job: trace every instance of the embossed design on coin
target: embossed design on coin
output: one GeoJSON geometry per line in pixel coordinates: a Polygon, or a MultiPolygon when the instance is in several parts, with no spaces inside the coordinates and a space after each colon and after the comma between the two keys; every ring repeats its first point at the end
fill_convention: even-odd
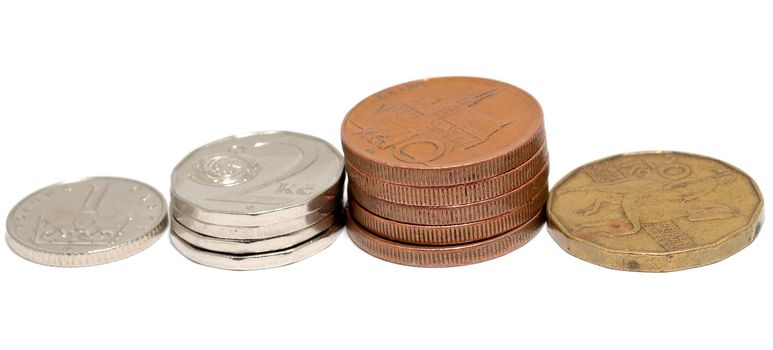
{"type": "Polygon", "coordinates": [[[58,266],[85,266],[105,263],[123,258],[140,251],[155,241],[166,226],[167,217],[165,200],[155,189],[136,181],[127,179],[102,177],[84,179],[49,186],[32,194],[20,202],[10,213],[7,221],[8,241],[13,250],[26,259],[43,264],[58,266]]]}
{"type": "Polygon", "coordinates": [[[328,204],[327,193],[340,193],[343,169],[343,158],[329,143],[314,137],[291,132],[271,131],[229,137],[211,143],[193,151],[177,165],[172,174],[172,192],[173,202],[178,204],[177,209],[204,222],[223,225],[261,226],[300,216],[328,204]]]}
{"type": "Polygon", "coordinates": [[[701,156],[670,152],[653,152],[615,156],[586,165],[569,174],[554,187],[548,203],[551,234],[562,247],[586,260],[613,268],[648,271],[666,271],[703,265],[723,259],[746,246],[754,238],[756,226],[762,221],[762,197],[754,181],[741,171],[725,163],[701,156]],[[591,248],[571,248],[577,244],[591,248]]]}
{"type": "Polygon", "coordinates": [[[202,158],[190,174],[191,179],[205,185],[226,186],[236,185],[251,180],[257,176],[260,171],[260,167],[255,159],[251,159],[243,154],[244,148],[234,145],[228,149],[228,153],[202,158]]]}
{"type": "Polygon", "coordinates": [[[492,177],[512,169],[532,156],[544,141],[542,111],[538,103],[527,93],[511,85],[489,79],[462,77],[447,77],[430,79],[406,83],[384,90],[363,100],[348,113],[342,125],[342,142],[348,162],[363,172],[393,183],[422,186],[441,186],[462,184],[492,177]],[[437,172],[445,170],[440,177],[437,172]]]}

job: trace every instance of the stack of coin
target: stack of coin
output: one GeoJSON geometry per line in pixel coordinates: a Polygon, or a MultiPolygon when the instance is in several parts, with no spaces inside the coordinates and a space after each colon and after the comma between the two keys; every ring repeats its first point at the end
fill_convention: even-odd
{"type": "Polygon", "coordinates": [[[318,138],[298,133],[274,131],[228,137],[203,146],[187,155],[173,171],[171,192],[172,224],[171,238],[175,247],[190,260],[204,265],[231,270],[251,270],[286,265],[306,258],[326,248],[335,240],[343,222],[342,199],[344,176],[343,157],[332,145],[318,138]]]}
{"type": "Polygon", "coordinates": [[[481,78],[449,77],[414,81],[386,89],[363,100],[348,113],[342,125],[342,141],[349,178],[349,210],[348,231],[355,244],[370,254],[388,261],[412,266],[437,267],[464,265],[492,259],[517,249],[536,235],[545,221],[543,208],[547,198],[548,159],[541,107],[535,99],[523,90],[501,82],[481,78]]]}

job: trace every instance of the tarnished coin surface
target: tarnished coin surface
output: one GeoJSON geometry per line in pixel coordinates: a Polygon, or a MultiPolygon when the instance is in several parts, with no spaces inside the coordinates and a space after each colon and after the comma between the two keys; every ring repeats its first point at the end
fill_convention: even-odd
{"type": "Polygon", "coordinates": [[[613,156],[587,164],[569,173],[553,187],[547,204],[549,231],[554,240],[567,252],[581,259],[609,268],[633,271],[674,271],[705,265],[721,260],[739,251],[751,243],[761,229],[763,218],[763,198],[756,184],[747,174],[727,163],[703,156],[676,152],[645,152],[613,156]]]}
{"type": "Polygon", "coordinates": [[[331,214],[303,229],[262,239],[225,239],[206,235],[192,230],[176,220],[172,220],[171,230],[180,238],[192,245],[204,249],[223,253],[238,254],[249,254],[257,252],[266,252],[284,249],[297,245],[315,236],[333,226],[337,221],[340,222],[340,215],[335,214],[331,214]]]}
{"type": "Polygon", "coordinates": [[[341,133],[343,149],[348,162],[364,173],[391,183],[421,186],[446,186],[474,182],[507,172],[533,156],[544,142],[543,116],[541,107],[533,97],[524,91],[506,83],[488,79],[468,77],[443,77],[415,81],[397,85],[374,94],[357,104],[344,118],[341,133]]]}
{"type": "Polygon", "coordinates": [[[300,244],[289,248],[268,252],[249,254],[230,254],[211,251],[198,248],[184,241],[172,231],[170,234],[171,240],[176,249],[184,256],[190,260],[206,266],[230,270],[253,270],[277,267],[287,265],[305,259],[322,251],[333,243],[341,231],[341,226],[338,224],[300,244]]]}
{"type": "Polygon", "coordinates": [[[55,184],[41,189],[22,200],[10,213],[6,223],[8,244],[14,252],[28,260],[45,265],[68,267],[99,265],[128,257],[141,251],[156,241],[167,226],[167,207],[163,196],[155,189],[143,183],[130,179],[107,177],[93,177],[55,184]]]}
{"type": "Polygon", "coordinates": [[[283,131],[269,131],[228,137],[203,146],[186,156],[175,168],[172,175],[172,202],[177,209],[198,220],[213,224],[235,226],[261,226],[275,223],[305,215],[334,200],[343,183],[343,157],[332,145],[320,139],[308,135],[283,131]]]}

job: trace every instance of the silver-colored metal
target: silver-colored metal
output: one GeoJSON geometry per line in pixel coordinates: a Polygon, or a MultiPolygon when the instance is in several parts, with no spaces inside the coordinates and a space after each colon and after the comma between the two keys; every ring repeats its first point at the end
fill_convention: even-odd
{"type": "Polygon", "coordinates": [[[328,217],[342,204],[340,196],[334,201],[330,201],[321,207],[304,216],[269,225],[252,227],[216,225],[200,221],[181,211],[172,205],[172,215],[176,221],[191,230],[205,235],[217,238],[237,240],[255,240],[266,239],[287,234],[307,228],[328,217]]]}
{"type": "Polygon", "coordinates": [[[184,241],[173,232],[170,233],[170,239],[177,250],[190,260],[203,265],[228,270],[253,270],[284,266],[307,258],[325,249],[333,243],[341,231],[341,224],[337,224],[307,241],[293,247],[276,251],[263,253],[239,255],[221,253],[200,249],[184,241]]]}
{"type": "Polygon", "coordinates": [[[342,192],[344,163],[342,154],[326,141],[307,135],[283,131],[269,131],[228,137],[203,146],[186,156],[175,168],[172,175],[172,203],[179,210],[200,221],[216,225],[235,226],[264,226],[303,216],[325,205],[336,198],[342,192]]]}
{"type": "Polygon", "coordinates": [[[13,251],[27,260],[50,266],[71,267],[98,265],[122,259],[140,252],[158,240],[168,223],[166,202],[158,191],[144,183],[129,179],[109,177],[93,177],[58,183],[36,191],[18,203],[11,211],[6,222],[8,244],[13,251]]]}
{"type": "Polygon", "coordinates": [[[181,239],[193,246],[206,250],[217,252],[232,254],[250,254],[274,251],[288,248],[299,244],[308,240],[326,230],[336,224],[340,225],[341,221],[341,214],[332,214],[315,223],[310,226],[297,231],[265,239],[250,240],[226,239],[208,236],[192,230],[176,220],[172,220],[171,230],[181,239]]]}

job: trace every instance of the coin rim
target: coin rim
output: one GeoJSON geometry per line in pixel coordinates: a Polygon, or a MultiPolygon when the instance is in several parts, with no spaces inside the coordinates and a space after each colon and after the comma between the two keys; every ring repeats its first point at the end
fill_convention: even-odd
{"type": "Polygon", "coordinates": [[[339,223],[302,243],[286,249],[254,254],[236,255],[205,250],[194,246],[179,238],[174,232],[170,232],[170,240],[177,251],[187,259],[203,266],[227,270],[244,271],[266,269],[289,265],[309,258],[323,251],[333,244],[342,230],[343,225],[339,223]],[[277,259],[269,263],[265,263],[267,259],[277,259]]]}
{"type": "Polygon", "coordinates": [[[352,198],[349,202],[349,211],[352,218],[367,231],[388,240],[409,244],[439,246],[469,243],[490,238],[513,229],[525,223],[535,215],[544,207],[548,197],[548,190],[546,186],[528,202],[512,210],[491,218],[462,224],[448,225],[417,225],[400,222],[384,218],[372,213],[363,207],[352,198]],[[514,225],[483,225],[483,223],[493,221],[512,214],[518,217],[513,219],[514,225]],[[467,228],[473,233],[464,235],[453,232],[463,230],[467,228]],[[383,228],[379,230],[373,223],[378,221],[383,228]],[[364,216],[368,220],[361,220],[364,216]],[[445,237],[441,241],[438,237],[445,237]]]}
{"type": "Polygon", "coordinates": [[[341,213],[331,212],[331,214],[326,216],[320,220],[302,229],[274,236],[261,239],[227,239],[210,236],[192,229],[174,219],[171,220],[171,232],[175,233],[177,237],[189,244],[200,249],[215,252],[231,254],[251,254],[267,252],[285,249],[295,246],[304,242],[323,232],[341,222],[341,213]]]}
{"type": "Polygon", "coordinates": [[[549,156],[546,142],[544,142],[538,151],[527,160],[507,172],[475,182],[449,186],[420,186],[406,185],[388,182],[363,172],[347,161],[345,166],[350,182],[354,183],[366,193],[372,196],[386,201],[400,204],[421,206],[431,202],[431,206],[442,206],[471,204],[496,197],[516,189],[536,176],[549,161],[549,156]]]}
{"type": "Polygon", "coordinates": [[[380,237],[366,230],[350,216],[347,217],[347,232],[350,238],[355,245],[370,255],[385,261],[408,266],[433,268],[462,266],[475,264],[494,259],[508,254],[524,246],[540,233],[545,223],[545,213],[544,209],[522,225],[502,234],[483,240],[471,243],[457,245],[435,246],[414,245],[391,241],[380,237]],[[468,250],[493,245],[507,238],[514,238],[514,244],[492,254],[481,254],[468,250]],[[363,246],[365,241],[369,241],[371,245],[375,244],[382,250],[390,251],[385,254],[380,254],[374,249],[363,246]],[[429,255],[437,255],[433,262],[427,263],[420,263],[415,260],[426,260],[429,255]],[[400,256],[395,259],[390,259],[387,255],[400,256]],[[437,260],[444,260],[440,264],[437,260]],[[531,225],[536,225],[532,229],[531,225]]]}

